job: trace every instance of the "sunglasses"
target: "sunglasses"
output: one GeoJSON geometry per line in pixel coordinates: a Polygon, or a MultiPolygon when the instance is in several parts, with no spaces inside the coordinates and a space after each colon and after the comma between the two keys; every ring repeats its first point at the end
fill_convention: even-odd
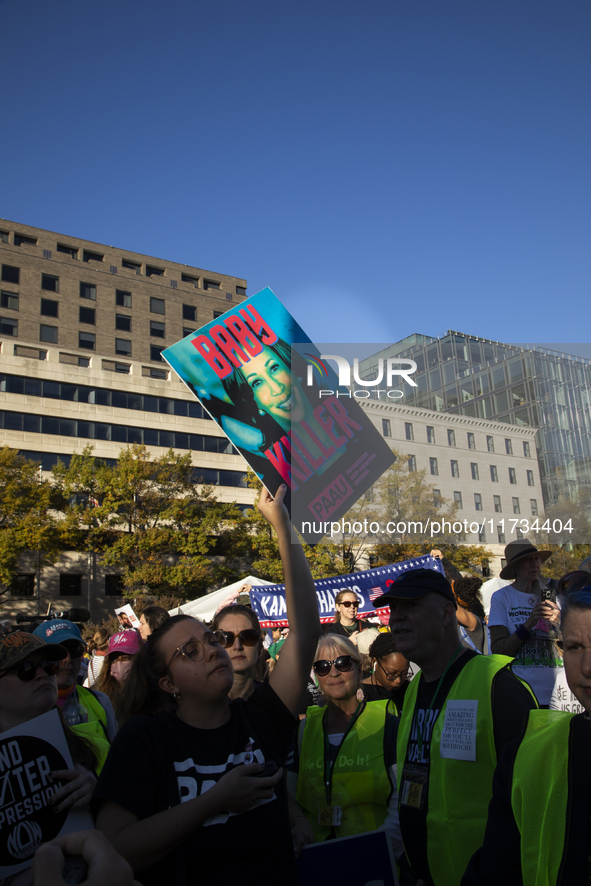
{"type": "Polygon", "coordinates": [[[260,641],[261,637],[260,633],[254,629],[246,629],[236,633],[229,631],[221,631],[225,638],[225,642],[219,643],[225,648],[231,648],[234,644],[236,639],[238,638],[242,646],[249,647],[253,647],[260,641]]]}
{"type": "Polygon", "coordinates": [[[323,677],[328,675],[334,665],[340,673],[351,671],[355,660],[349,655],[343,655],[334,660],[319,660],[313,664],[313,668],[316,675],[323,677]]]}
{"type": "Polygon", "coordinates": [[[342,601],[339,605],[349,608],[348,607],[354,606],[352,607],[358,608],[360,604],[359,603],[358,601],[342,601]]]}
{"type": "Polygon", "coordinates": [[[58,673],[59,667],[59,662],[43,660],[37,662],[29,661],[24,661],[17,664],[17,665],[1,674],[0,676],[5,676],[11,674],[15,674],[21,682],[31,682],[36,676],[38,668],[42,668],[48,676],[54,676],[58,673]]]}
{"type": "Polygon", "coordinates": [[[61,644],[67,651],[70,657],[73,658],[82,657],[86,651],[86,647],[84,644],[74,641],[66,641],[61,644]]]}

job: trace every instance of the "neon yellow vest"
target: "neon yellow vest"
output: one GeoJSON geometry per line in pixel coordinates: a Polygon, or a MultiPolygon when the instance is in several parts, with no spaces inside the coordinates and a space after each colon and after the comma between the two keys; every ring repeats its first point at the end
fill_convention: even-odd
{"type": "Polygon", "coordinates": [[[91,742],[98,758],[97,775],[101,771],[111,746],[106,733],[107,721],[106,712],[96,697],[86,688],[77,686],[78,702],[86,709],[88,716],[88,722],[75,725],[71,727],[75,732],[91,742]]]}
{"type": "Polygon", "coordinates": [[[521,865],[524,886],[555,886],[561,865],[565,845],[568,789],[569,742],[570,724],[575,714],[569,712],[541,710],[530,712],[526,733],[521,743],[515,759],[512,787],[511,801],[516,823],[521,835],[521,865]]]}
{"type": "MultiPolygon", "coordinates": [[[[512,658],[500,655],[478,656],[467,662],[454,682],[434,725],[431,737],[427,819],[427,858],[432,879],[436,886],[458,886],[472,854],[482,845],[490,800],[492,796],[492,780],[497,758],[494,742],[491,693],[493,679],[497,673],[512,662],[512,658]],[[441,758],[439,752],[447,704],[451,700],[477,700],[476,761],[469,761],[441,758]]],[[[418,692],[420,675],[416,674],[407,691],[399,729],[397,750],[398,778],[401,783],[418,692]]]]}
{"type": "MultiPolygon", "coordinates": [[[[336,828],[337,837],[344,837],[375,830],[382,825],[386,817],[388,803],[392,789],[384,759],[384,731],[388,701],[368,702],[342,743],[333,767],[331,785],[334,805],[343,806],[342,824],[336,828]]],[[[308,707],[301,750],[296,798],[311,823],[317,843],[326,840],[332,829],[318,825],[318,807],[330,805],[324,784],[325,751],[324,718],[327,708],[308,707]]]]}

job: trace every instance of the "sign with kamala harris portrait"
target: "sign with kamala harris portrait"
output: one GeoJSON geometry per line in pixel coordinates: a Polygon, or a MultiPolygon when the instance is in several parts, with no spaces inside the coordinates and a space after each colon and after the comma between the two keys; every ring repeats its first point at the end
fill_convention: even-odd
{"type": "Polygon", "coordinates": [[[296,529],[307,542],[319,542],[330,529],[330,523],[339,520],[395,460],[391,451],[370,420],[319,353],[298,324],[268,287],[162,352],[164,358],[194,394],[273,495],[283,482],[289,487],[286,502],[296,529]]]}

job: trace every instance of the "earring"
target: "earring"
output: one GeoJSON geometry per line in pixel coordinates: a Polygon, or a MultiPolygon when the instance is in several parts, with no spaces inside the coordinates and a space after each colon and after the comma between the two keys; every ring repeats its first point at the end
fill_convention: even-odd
{"type": "Polygon", "coordinates": [[[173,692],[173,697],[176,702],[178,703],[181,698],[181,695],[179,691],[177,690],[175,690],[174,694],[173,692]]]}
{"type": "Polygon", "coordinates": [[[357,691],[356,696],[357,701],[360,702],[364,700],[364,695],[363,690],[360,686],[357,691]]]}
{"type": "Polygon", "coordinates": [[[258,411],[259,415],[264,416],[265,413],[262,409],[258,409],[258,411]]]}

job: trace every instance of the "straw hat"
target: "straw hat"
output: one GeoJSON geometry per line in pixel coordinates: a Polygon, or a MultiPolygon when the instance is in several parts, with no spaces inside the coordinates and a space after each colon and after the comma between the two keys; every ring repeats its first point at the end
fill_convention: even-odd
{"type": "Polygon", "coordinates": [[[506,564],[500,573],[500,578],[504,580],[509,580],[515,577],[514,572],[514,567],[516,563],[525,558],[536,554],[540,557],[541,562],[545,562],[553,553],[550,551],[540,551],[530,542],[526,540],[516,540],[509,543],[505,548],[504,553],[506,564]]]}

